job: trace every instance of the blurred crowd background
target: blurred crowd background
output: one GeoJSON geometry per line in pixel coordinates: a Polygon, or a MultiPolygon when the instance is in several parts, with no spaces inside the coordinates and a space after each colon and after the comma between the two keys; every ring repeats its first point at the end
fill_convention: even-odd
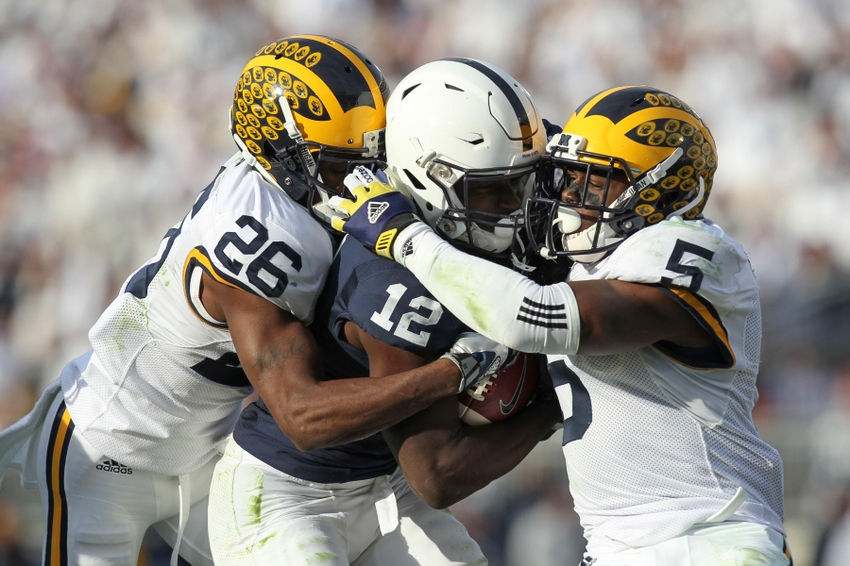
{"type": "MultiPolygon", "coordinates": [[[[762,290],[764,329],[757,424],[763,437],[779,449],[785,464],[786,512],[790,546],[798,566],[850,565],[850,274],[850,180],[850,2],[843,0],[387,0],[0,0],[0,430],[22,417],[67,361],[88,349],[87,332],[128,275],[155,252],[166,229],[180,220],[192,201],[236,148],[228,132],[227,112],[241,68],[259,47],[287,34],[314,33],[335,36],[357,45],[381,67],[392,86],[417,65],[445,56],[470,56],[494,62],[523,82],[547,119],[563,124],[574,108],[592,93],[617,84],[650,84],[671,92],[694,106],[711,128],[719,149],[719,168],[707,213],[747,248],[762,290]]],[[[577,565],[584,545],[568,491],[558,440],[541,445],[517,470],[453,508],[487,552],[492,566],[577,565]]],[[[0,492],[0,565],[38,564],[43,526],[38,494],[20,489],[13,472],[0,492]]],[[[142,561],[165,564],[168,553],[152,536],[142,561]]]]}

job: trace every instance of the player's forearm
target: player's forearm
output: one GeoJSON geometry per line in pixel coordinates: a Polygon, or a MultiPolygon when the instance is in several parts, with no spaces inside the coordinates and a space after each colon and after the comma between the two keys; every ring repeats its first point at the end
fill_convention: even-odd
{"type": "Polygon", "coordinates": [[[432,364],[398,374],[384,377],[362,378],[312,382],[307,380],[298,386],[279,391],[278,402],[264,398],[280,427],[301,450],[309,450],[346,443],[367,437],[391,426],[426,408],[436,400],[456,394],[460,376],[457,366],[448,360],[438,360],[432,364]]]}
{"type": "Polygon", "coordinates": [[[562,418],[556,401],[553,406],[547,408],[532,405],[508,421],[481,427],[462,427],[456,447],[445,466],[454,471],[446,483],[452,491],[448,505],[458,502],[514,469],[551,430],[556,423],[562,418]]]}
{"type": "Polygon", "coordinates": [[[482,426],[463,426],[454,430],[438,429],[426,430],[404,439],[400,446],[395,443],[391,432],[384,432],[411,487],[426,503],[435,508],[445,508],[458,502],[514,469],[551,430],[562,418],[557,401],[553,399],[533,404],[508,421],[482,426]]]}
{"type": "Polygon", "coordinates": [[[579,341],[579,317],[578,306],[572,293],[566,283],[546,286],[538,285],[526,277],[507,268],[467,254],[453,247],[423,224],[411,229],[410,245],[406,247],[401,243],[394,254],[444,306],[462,321],[476,331],[502,344],[522,351],[552,354],[576,353],[579,341]]]}

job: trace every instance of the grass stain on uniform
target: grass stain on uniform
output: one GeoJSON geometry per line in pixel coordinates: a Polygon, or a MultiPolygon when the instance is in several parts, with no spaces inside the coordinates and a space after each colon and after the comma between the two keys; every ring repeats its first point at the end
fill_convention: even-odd
{"type": "Polygon", "coordinates": [[[756,549],[738,548],[724,552],[713,566],[768,566],[774,563],[772,559],[756,549]]]}
{"type": "Polygon", "coordinates": [[[163,264],[157,275],[161,280],[162,287],[168,287],[171,283],[170,279],[165,278],[168,274],[168,268],[166,264],[163,264]]]}
{"type": "Polygon", "coordinates": [[[307,561],[308,564],[323,564],[337,561],[337,557],[334,553],[323,551],[315,554],[310,558],[307,561]]]}
{"type": "Polygon", "coordinates": [[[470,315],[484,333],[490,332],[488,312],[494,309],[487,305],[478,294],[472,291],[476,285],[469,286],[468,282],[473,274],[464,263],[445,262],[436,264],[437,271],[434,276],[434,281],[442,287],[450,289],[454,299],[463,302],[463,307],[470,315]]]}
{"type": "Polygon", "coordinates": [[[247,490],[249,494],[246,503],[246,516],[250,519],[246,522],[249,524],[259,524],[261,520],[261,512],[264,484],[264,475],[260,472],[256,472],[254,479],[254,484],[247,490]]]}
{"type": "Polygon", "coordinates": [[[272,534],[260,540],[256,543],[256,547],[261,550],[269,541],[277,536],[277,532],[272,534]]]}
{"type": "Polygon", "coordinates": [[[115,352],[119,352],[127,349],[127,348],[124,342],[116,337],[113,337],[113,342],[115,349],[113,352],[111,348],[109,352],[109,353],[114,354],[115,352]]]}
{"type": "Polygon", "coordinates": [[[112,342],[106,348],[106,355],[113,356],[127,349],[127,345],[124,336],[127,334],[134,334],[147,331],[149,306],[146,302],[137,300],[129,312],[119,314],[112,325],[110,336],[104,336],[100,338],[104,343],[108,340],[112,342]]]}
{"type": "MultiPolygon", "coordinates": [[[[296,547],[300,553],[303,553],[308,547],[316,545],[330,545],[330,537],[319,535],[315,535],[296,543],[296,547]]],[[[336,555],[330,552],[324,551],[319,551],[313,557],[328,556],[332,556],[335,561],[336,555]]],[[[308,559],[308,564],[312,563],[312,559],[308,559]]],[[[327,559],[322,559],[321,562],[327,562],[327,559]]]]}

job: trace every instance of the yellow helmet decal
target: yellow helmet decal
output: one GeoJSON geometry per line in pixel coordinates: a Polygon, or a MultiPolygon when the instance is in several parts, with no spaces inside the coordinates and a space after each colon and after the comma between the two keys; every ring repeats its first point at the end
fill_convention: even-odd
{"type": "MultiPolygon", "coordinates": [[[[642,86],[626,86],[613,88],[599,93],[585,101],[570,118],[564,128],[564,132],[584,137],[587,141],[585,152],[620,158],[625,162],[636,180],[681,150],[682,154],[657,182],[641,186],[652,188],[640,192],[639,200],[646,203],[636,205],[635,211],[650,223],[658,222],[664,217],[651,208],[668,191],[678,191],[683,195],[696,189],[700,178],[704,180],[705,192],[699,204],[685,214],[685,218],[694,218],[701,213],[711,189],[717,165],[716,147],[713,137],[697,113],[688,105],[676,97],[653,88],[642,86]]],[[[606,165],[609,161],[583,155],[580,160],[596,165],[606,165]]],[[[682,208],[684,204],[676,202],[674,209],[682,208]]]]}
{"type": "Polygon", "coordinates": [[[358,149],[363,147],[363,133],[379,130],[385,126],[385,102],[389,91],[379,71],[370,69],[345,43],[325,37],[304,35],[290,37],[270,44],[260,49],[244,69],[234,94],[234,99],[245,118],[250,122],[257,120],[259,124],[251,124],[256,129],[270,128],[280,132],[280,117],[277,111],[278,99],[282,96],[287,100],[305,140],[319,144],[344,149],[358,149]]]}

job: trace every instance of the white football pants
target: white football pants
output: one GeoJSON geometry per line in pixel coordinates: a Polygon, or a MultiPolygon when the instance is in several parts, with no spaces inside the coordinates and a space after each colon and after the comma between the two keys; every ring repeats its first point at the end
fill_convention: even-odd
{"type": "Polygon", "coordinates": [[[744,522],[725,522],[715,525],[693,528],[681,536],[650,546],[613,553],[602,556],[586,557],[582,564],[596,566],[786,566],[792,564],[790,552],[786,548],[783,535],[770,527],[754,523],[744,522]]]}
{"type": "Polygon", "coordinates": [[[300,566],[307,564],[321,564],[325,566],[414,566],[483,565],[487,563],[477,543],[472,540],[464,526],[447,510],[434,510],[413,493],[398,469],[393,475],[338,484],[318,484],[291,477],[269,466],[245,451],[231,439],[223,457],[217,464],[210,492],[210,535],[212,552],[217,566],[248,565],[300,566]]]}
{"type": "MultiPolygon", "coordinates": [[[[77,432],[60,393],[52,403],[39,434],[37,476],[46,523],[43,564],[47,566],[64,566],[69,564],[85,566],[137,566],[143,536],[151,525],[171,546],[175,544],[179,527],[180,498],[178,477],[161,475],[127,467],[99,452],[77,432]]],[[[208,491],[215,460],[187,477],[189,510],[179,547],[180,555],[194,566],[212,565],[206,526],[208,491]]]]}

